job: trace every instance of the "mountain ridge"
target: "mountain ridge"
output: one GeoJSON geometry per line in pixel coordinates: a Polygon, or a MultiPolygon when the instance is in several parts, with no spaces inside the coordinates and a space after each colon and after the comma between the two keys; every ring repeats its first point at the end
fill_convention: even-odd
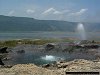
{"type": "MultiPolygon", "coordinates": [[[[32,18],[26,17],[22,17],[8,16],[0,15],[0,31],[62,31],[75,32],[76,30],[77,24],[80,22],[70,22],[66,21],[54,20],[40,20],[32,18]]],[[[87,23],[83,22],[84,26],[86,29],[86,31],[100,31],[100,23],[87,23]]]]}

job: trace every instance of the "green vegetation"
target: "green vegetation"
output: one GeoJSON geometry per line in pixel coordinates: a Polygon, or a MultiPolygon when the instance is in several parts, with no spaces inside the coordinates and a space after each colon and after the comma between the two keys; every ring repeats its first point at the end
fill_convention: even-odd
{"type": "Polygon", "coordinates": [[[61,40],[63,41],[61,42],[68,42],[72,43],[76,40],[78,39],[72,38],[65,38],[61,40]]]}
{"type": "Polygon", "coordinates": [[[18,41],[14,40],[10,40],[8,41],[1,41],[0,43],[0,47],[5,47],[3,46],[11,47],[16,46],[18,43],[18,41]]]}
{"type": "Polygon", "coordinates": [[[0,47],[5,47],[3,46],[12,47],[19,45],[26,44],[41,45],[48,43],[61,42],[72,42],[74,40],[70,39],[66,39],[68,38],[64,39],[37,39],[33,40],[29,39],[15,40],[10,40],[4,41],[0,41],[0,47]]]}

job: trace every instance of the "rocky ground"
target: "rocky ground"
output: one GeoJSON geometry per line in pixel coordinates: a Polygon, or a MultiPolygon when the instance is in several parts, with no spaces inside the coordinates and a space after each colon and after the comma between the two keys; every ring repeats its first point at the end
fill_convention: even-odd
{"type": "Polygon", "coordinates": [[[77,72],[84,72],[88,71],[86,72],[91,71],[91,72],[94,71],[98,71],[96,72],[100,71],[100,60],[96,60],[92,61],[81,59],[75,59],[75,60],[67,62],[66,61],[62,61],[55,63],[57,64],[51,64],[53,65],[46,67],[49,69],[54,69],[52,68],[59,70],[68,72],[70,71],[74,72],[72,71],[77,72]]]}
{"type": "Polygon", "coordinates": [[[13,48],[8,48],[8,49],[5,47],[0,49],[0,54],[1,54],[0,56],[2,56],[0,60],[2,64],[3,63],[3,61],[5,65],[0,64],[1,65],[3,66],[0,66],[0,75],[67,75],[64,73],[69,72],[100,72],[100,47],[99,43],[98,45],[93,45],[95,44],[91,45],[89,44],[88,46],[87,43],[85,47],[85,45],[75,45],[67,43],[56,44],[52,43],[54,44],[40,45],[19,45],[13,48]],[[61,52],[68,53],[69,51],[69,54],[74,53],[76,57],[75,57],[75,60],[69,61],[68,62],[63,60],[62,61],[58,61],[54,63],[41,65],[37,66],[33,64],[16,64],[12,66],[10,66],[6,63],[4,62],[8,61],[10,63],[12,63],[8,60],[12,60],[11,61],[15,58],[17,57],[15,56],[19,56],[23,54],[25,55],[26,54],[30,52],[30,53],[32,52],[37,55],[37,54],[41,55],[39,54],[44,54],[48,52],[47,56],[49,54],[57,53],[56,54],[60,53],[61,55],[61,52]],[[80,53],[84,55],[85,57],[85,54],[90,56],[91,58],[90,54],[91,55],[96,58],[93,58],[97,60],[91,60],[79,59],[81,58],[77,59],[76,58],[79,58],[76,56],[78,56],[82,57],[81,56],[80,54],[77,55],[76,53],[80,53]]]}
{"type": "Polygon", "coordinates": [[[11,68],[0,68],[0,75],[60,75],[58,71],[56,70],[50,70],[45,68],[39,67],[33,64],[20,64],[16,65],[11,68]]]}
{"type": "Polygon", "coordinates": [[[92,61],[81,59],[75,59],[75,60],[67,62],[63,61],[58,62],[54,64],[45,65],[42,67],[37,66],[33,64],[19,64],[14,66],[10,68],[0,68],[0,75],[66,75],[65,72],[74,72],[72,71],[77,72],[100,72],[100,60],[96,60],[92,61]]]}

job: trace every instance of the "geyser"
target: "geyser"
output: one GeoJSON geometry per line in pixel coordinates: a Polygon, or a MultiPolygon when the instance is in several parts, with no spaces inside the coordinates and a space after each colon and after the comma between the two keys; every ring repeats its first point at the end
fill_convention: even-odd
{"type": "Polygon", "coordinates": [[[86,40],[86,35],[84,25],[81,23],[80,22],[77,26],[77,30],[81,40],[86,40]]]}
{"type": "Polygon", "coordinates": [[[43,56],[42,59],[48,61],[55,61],[62,60],[62,58],[50,55],[45,55],[47,56],[43,56]]]}

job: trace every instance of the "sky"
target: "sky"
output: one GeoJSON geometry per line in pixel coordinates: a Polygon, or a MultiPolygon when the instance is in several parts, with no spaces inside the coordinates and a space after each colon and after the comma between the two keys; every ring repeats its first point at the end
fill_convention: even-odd
{"type": "Polygon", "coordinates": [[[100,22],[100,0],[0,0],[0,15],[12,16],[25,17],[29,17],[42,20],[58,20],[71,21],[76,22],[74,21],[81,22],[100,22]]]}

